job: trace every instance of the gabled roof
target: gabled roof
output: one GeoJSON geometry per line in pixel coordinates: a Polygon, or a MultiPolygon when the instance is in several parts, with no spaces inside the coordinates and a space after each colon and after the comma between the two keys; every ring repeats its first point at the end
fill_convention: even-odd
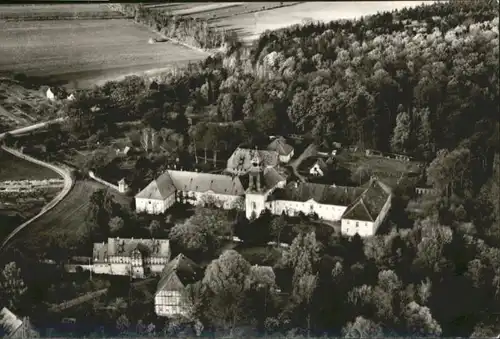
{"type": "Polygon", "coordinates": [[[251,167],[251,162],[254,152],[258,152],[258,155],[261,161],[261,165],[264,167],[274,167],[278,164],[279,160],[279,156],[278,152],[265,150],[257,150],[245,148],[237,148],[230,157],[227,162],[227,171],[232,172],[247,172],[251,167]]]}
{"type": "Polygon", "coordinates": [[[181,253],[169,263],[165,267],[162,272],[160,280],[157,286],[157,293],[161,291],[175,291],[183,289],[186,285],[194,283],[202,278],[200,267],[190,259],[181,253]]]}
{"type": "Polygon", "coordinates": [[[319,167],[322,171],[325,171],[328,167],[328,166],[325,161],[321,158],[318,158],[314,163],[312,167],[314,167],[317,163],[319,167]]]}
{"type": "Polygon", "coordinates": [[[203,193],[208,191],[212,191],[216,194],[233,195],[243,195],[244,191],[243,187],[238,177],[226,175],[215,174],[184,171],[168,170],[155,180],[154,180],[144,189],[136,195],[136,198],[141,198],[163,200],[174,194],[176,190],[181,191],[191,191],[203,193]]]}
{"type": "Polygon", "coordinates": [[[170,244],[168,239],[143,239],[121,238],[108,238],[108,243],[94,243],[93,254],[93,259],[99,261],[103,261],[106,257],[119,255],[124,256],[130,256],[133,251],[137,249],[144,255],[152,257],[170,257],[170,244]]]}
{"type": "Polygon", "coordinates": [[[193,191],[202,193],[204,192],[211,191],[217,194],[230,195],[244,195],[244,189],[238,177],[216,174],[182,171],[169,170],[168,172],[176,189],[182,191],[193,191]]]}
{"type": "Polygon", "coordinates": [[[5,307],[0,310],[0,336],[3,338],[11,338],[15,333],[21,326],[23,322],[16,315],[6,308],[5,307]]]}
{"type": "Polygon", "coordinates": [[[283,137],[279,137],[275,139],[268,145],[267,150],[269,151],[273,151],[278,152],[278,154],[282,156],[286,156],[290,154],[294,149],[291,145],[287,144],[285,139],[283,137]]]}
{"type": "Polygon", "coordinates": [[[174,193],[176,188],[170,175],[167,171],[154,180],[149,184],[140,192],[134,197],[141,198],[159,200],[164,200],[174,193]]]}
{"type": "Polygon", "coordinates": [[[283,189],[277,188],[270,198],[270,200],[282,200],[306,202],[312,199],[317,203],[324,204],[342,206],[348,206],[358,198],[363,193],[365,189],[358,187],[337,186],[333,186],[321,184],[309,183],[302,183],[294,182],[289,184],[283,189]]]}
{"type": "Polygon", "coordinates": [[[367,221],[374,222],[378,216],[383,207],[386,202],[392,195],[389,189],[379,182],[375,180],[370,183],[368,188],[352,205],[347,208],[342,217],[344,219],[367,221]]]}

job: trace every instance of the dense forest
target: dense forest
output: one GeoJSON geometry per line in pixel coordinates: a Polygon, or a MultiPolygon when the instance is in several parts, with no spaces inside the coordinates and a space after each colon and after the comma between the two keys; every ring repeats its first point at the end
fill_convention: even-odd
{"type": "MultiPolygon", "coordinates": [[[[194,148],[214,148],[222,143],[232,145],[253,140],[261,135],[298,133],[307,136],[320,145],[331,147],[334,142],[408,154],[427,162],[426,179],[439,193],[436,198],[429,198],[426,215],[413,220],[402,214],[408,193],[403,184],[397,188],[394,206],[402,206],[390,232],[367,239],[332,236],[326,239],[310,232],[297,235],[289,251],[275,267],[277,276],[285,275],[282,294],[271,288],[263,290],[256,287],[249,264],[235,252],[229,252],[210,264],[202,281],[187,288],[185,297],[195,302],[192,315],[208,334],[218,329],[232,330],[234,336],[257,332],[290,337],[332,335],[351,337],[416,336],[492,336],[500,333],[500,199],[499,98],[498,75],[499,68],[498,3],[494,1],[453,1],[374,15],[357,21],[338,21],[325,24],[310,24],[264,33],[249,51],[237,46],[171,76],[152,83],[133,77],[79,94],[79,99],[68,106],[70,123],[66,131],[72,140],[103,140],[113,134],[117,123],[141,120],[144,126],[156,130],[169,129],[179,137],[173,157],[192,152],[194,148]]],[[[156,174],[137,165],[138,172],[152,177],[156,174]]],[[[284,221],[279,219],[271,222],[270,227],[284,221]]]]}

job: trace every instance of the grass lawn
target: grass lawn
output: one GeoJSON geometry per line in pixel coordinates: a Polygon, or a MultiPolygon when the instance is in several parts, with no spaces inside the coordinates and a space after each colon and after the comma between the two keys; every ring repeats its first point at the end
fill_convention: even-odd
{"type": "MultiPolygon", "coordinates": [[[[75,246],[81,243],[81,238],[84,233],[86,228],[85,219],[87,214],[89,203],[89,199],[93,192],[106,187],[101,184],[91,180],[80,180],[75,182],[74,186],[68,195],[55,207],[33,223],[19,234],[11,243],[11,247],[23,248],[29,252],[36,252],[40,253],[48,249],[52,240],[59,240],[65,245],[69,247],[73,245],[75,246]]],[[[131,198],[109,190],[113,196],[115,201],[128,208],[131,198]]]]}
{"type": "Polygon", "coordinates": [[[240,244],[234,248],[237,252],[241,254],[249,263],[253,265],[274,266],[282,256],[282,253],[280,249],[272,246],[245,246],[244,244],[240,244]]]}
{"type": "Polygon", "coordinates": [[[40,180],[54,178],[62,178],[57,173],[47,168],[16,157],[0,149],[0,181],[19,180],[40,180]]]}

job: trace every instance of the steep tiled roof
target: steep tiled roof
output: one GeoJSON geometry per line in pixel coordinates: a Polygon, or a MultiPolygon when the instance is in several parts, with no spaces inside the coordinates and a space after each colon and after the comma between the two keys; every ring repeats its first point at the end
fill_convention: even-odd
{"type": "Polygon", "coordinates": [[[253,152],[257,151],[263,167],[275,167],[278,163],[279,154],[275,151],[259,150],[255,150],[244,148],[237,148],[230,157],[227,162],[227,171],[231,172],[246,172],[250,169],[253,152]]]}
{"type": "Polygon", "coordinates": [[[320,169],[323,171],[325,171],[328,167],[326,163],[322,158],[318,158],[314,163],[313,166],[317,164],[318,164],[320,169]]]}
{"type": "Polygon", "coordinates": [[[167,198],[175,192],[175,188],[174,184],[170,175],[167,171],[154,180],[144,188],[141,192],[136,195],[136,198],[154,199],[159,200],[163,200],[167,198]]]}
{"type": "Polygon", "coordinates": [[[169,240],[163,239],[139,239],[117,238],[108,238],[108,243],[94,243],[93,258],[98,261],[103,261],[106,257],[118,255],[129,256],[136,249],[138,249],[145,255],[156,257],[170,257],[170,247],[169,240]]]}
{"type": "Polygon", "coordinates": [[[9,338],[14,335],[16,331],[20,328],[22,324],[22,320],[21,320],[14,314],[5,307],[0,310],[0,336],[3,338],[9,338]]]}
{"type": "Polygon", "coordinates": [[[390,190],[381,183],[377,181],[373,181],[368,188],[343,214],[342,219],[346,219],[366,221],[375,221],[387,200],[391,195],[390,190]]]}
{"type": "MultiPolygon", "coordinates": [[[[260,183],[262,191],[266,191],[270,189],[275,187],[278,183],[282,181],[286,181],[286,179],[274,168],[269,167],[264,169],[264,170],[260,172],[260,183]]],[[[245,175],[240,177],[240,179],[245,189],[249,188],[249,175],[245,175]]]]}
{"type": "Polygon", "coordinates": [[[283,137],[279,137],[275,139],[268,145],[267,150],[270,151],[274,151],[278,152],[278,154],[282,156],[286,156],[288,155],[294,150],[292,146],[286,143],[286,141],[283,137]]]}
{"type": "Polygon", "coordinates": [[[270,198],[272,200],[284,200],[305,202],[312,199],[318,203],[342,206],[348,206],[353,202],[363,193],[364,189],[357,187],[332,186],[328,185],[309,183],[298,183],[294,182],[289,184],[284,189],[277,189],[270,198]]]}
{"type": "Polygon", "coordinates": [[[217,194],[238,195],[244,194],[244,190],[238,178],[226,175],[215,174],[184,171],[168,170],[155,180],[152,181],[146,188],[136,195],[136,198],[142,198],[164,200],[177,190],[184,191],[206,192],[210,190],[217,194]]]}
{"type": "Polygon", "coordinates": [[[173,291],[183,289],[187,285],[193,283],[202,278],[202,275],[200,271],[200,267],[190,259],[180,253],[178,256],[165,266],[161,275],[161,278],[157,286],[157,292],[164,291],[173,291]]]}
{"type": "Polygon", "coordinates": [[[204,192],[211,191],[217,194],[234,195],[244,195],[244,189],[238,177],[217,174],[203,173],[184,171],[175,171],[171,170],[168,171],[177,190],[186,191],[204,192]]]}

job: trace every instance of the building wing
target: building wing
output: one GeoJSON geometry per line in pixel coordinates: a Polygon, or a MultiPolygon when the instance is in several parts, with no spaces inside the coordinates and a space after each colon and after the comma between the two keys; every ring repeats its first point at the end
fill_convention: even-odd
{"type": "Polygon", "coordinates": [[[212,191],[216,194],[229,195],[244,195],[244,189],[238,177],[226,175],[215,174],[184,171],[179,171],[169,170],[168,172],[176,189],[180,191],[191,191],[203,193],[208,191],[212,191]]]}
{"type": "Polygon", "coordinates": [[[166,265],[161,275],[161,278],[157,286],[157,293],[163,291],[175,291],[182,290],[186,285],[191,284],[201,279],[200,267],[190,259],[180,253],[176,258],[166,265]]]}
{"type": "Polygon", "coordinates": [[[159,200],[164,200],[170,196],[174,193],[176,188],[172,179],[168,171],[167,171],[154,180],[149,184],[140,192],[134,197],[139,198],[159,200]]]}
{"type": "Polygon", "coordinates": [[[274,151],[278,153],[278,154],[282,156],[286,156],[290,154],[294,149],[291,145],[287,144],[285,139],[283,137],[279,137],[275,139],[268,145],[267,150],[270,151],[274,151]]]}

